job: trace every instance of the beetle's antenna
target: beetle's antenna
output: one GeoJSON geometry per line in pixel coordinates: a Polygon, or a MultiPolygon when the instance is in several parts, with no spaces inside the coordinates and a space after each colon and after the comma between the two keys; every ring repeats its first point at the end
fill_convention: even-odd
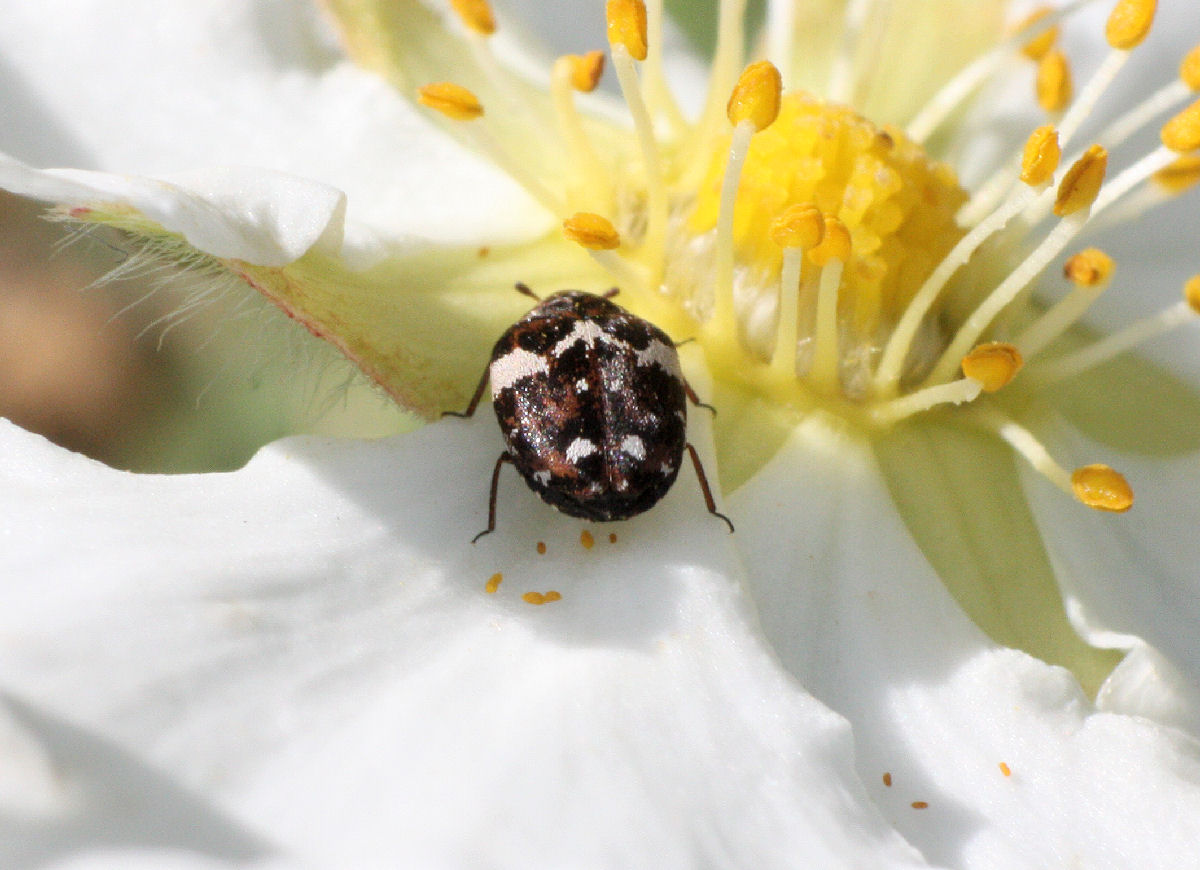
{"type": "Polygon", "coordinates": [[[528,285],[519,281],[515,283],[515,289],[521,294],[532,298],[537,301],[542,301],[541,297],[536,294],[528,285]]]}
{"type": "Polygon", "coordinates": [[[613,287],[601,295],[606,299],[611,299],[618,295],[620,291],[620,287],[613,287]]]}

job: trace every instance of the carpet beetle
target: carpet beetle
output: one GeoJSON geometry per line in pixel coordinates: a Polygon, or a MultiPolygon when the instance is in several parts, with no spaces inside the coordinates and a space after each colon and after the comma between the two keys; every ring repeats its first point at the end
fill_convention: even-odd
{"type": "Polygon", "coordinates": [[[628,519],[649,509],[667,493],[677,477],[685,450],[692,460],[708,510],[734,530],[730,519],[717,511],[708,481],[694,447],[686,439],[687,402],[702,405],[682,375],[675,344],[663,331],[612,302],[616,288],[601,296],[581,291],[563,291],[540,300],[525,284],[517,284],[517,290],[538,300],[538,304],[500,336],[493,349],[491,359],[465,412],[446,412],[466,417],[472,416],[490,379],[494,409],[507,446],[493,467],[487,527],[474,540],[494,530],[497,488],[502,464],[511,462],[527,483],[544,501],[567,515],[600,522],[628,519]]]}

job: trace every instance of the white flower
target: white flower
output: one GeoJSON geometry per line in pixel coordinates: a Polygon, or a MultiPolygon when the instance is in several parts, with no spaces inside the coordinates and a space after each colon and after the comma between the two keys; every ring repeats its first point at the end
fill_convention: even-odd
{"type": "MultiPolygon", "coordinates": [[[[504,480],[499,531],[471,548],[499,441],[490,419],[443,422],[382,443],[283,440],[236,473],[169,477],[120,474],[6,425],[1,429],[0,856],[6,866],[160,866],[835,867],[1185,866],[1200,835],[1197,678],[1194,471],[1196,397],[1161,371],[1125,357],[1061,386],[1049,383],[1073,349],[1029,353],[1053,324],[1037,308],[1063,294],[1053,278],[1004,323],[1028,367],[992,396],[978,385],[1017,373],[1009,344],[972,358],[970,380],[935,361],[954,342],[1005,338],[990,318],[971,336],[969,310],[1020,270],[1026,253],[1079,227],[1125,178],[1150,197],[1144,176],[1111,174],[1052,230],[1024,225],[979,250],[888,375],[886,347],[924,274],[953,246],[957,188],[895,129],[885,135],[850,113],[785,97],[783,119],[809,114],[849,151],[802,150],[774,120],[769,69],[729,111],[752,125],[730,135],[723,104],[739,73],[739,4],[725,3],[708,123],[677,120],[658,78],[660,20],[652,4],[646,66],[614,3],[616,62],[629,101],[647,95],[663,126],[641,139],[603,113],[582,121],[562,80],[552,95],[507,71],[505,48],[410,0],[331,2],[349,55],[404,87],[399,93],[341,56],[321,21],[288,2],[123,5],[68,1],[0,9],[0,56],[12,67],[6,101],[26,119],[1,133],[0,186],[55,203],[65,218],[117,227],[140,250],[250,284],[345,352],[401,402],[431,416],[469,394],[491,340],[523,308],[513,280],[544,290],[622,282],[622,297],[684,339],[690,378],[721,413],[692,415],[691,434],[725,483],[734,536],[708,514],[686,473],[661,505],[584,547],[579,527],[504,480]],[[488,114],[446,127],[497,159],[531,194],[452,147],[406,104],[411,85],[453,79],[474,89],[488,114]],[[1115,517],[1086,509],[1059,462],[1118,459],[1140,494],[1136,510],[1115,517]],[[538,198],[562,216],[604,211],[623,243],[588,256],[549,225],[538,198]],[[776,238],[850,240],[804,262],[761,239],[779,211],[811,202],[776,238]],[[730,153],[749,143],[737,218],[726,235],[718,191],[730,153]],[[1112,659],[1077,641],[1065,613],[1092,644],[1131,651],[1090,702],[1112,659]],[[822,185],[842,158],[854,167],[832,201],[822,185]],[[576,120],[588,126],[565,154],[548,143],[576,120]],[[796,330],[778,328],[779,300],[796,307],[796,330]],[[554,589],[562,599],[536,608],[521,595],[554,589]],[[790,172],[797,202],[771,196],[790,172]],[[30,169],[65,161],[89,170],[30,169]]],[[[931,116],[914,113],[1001,22],[997,3],[906,5],[895,30],[876,3],[770,5],[767,53],[805,85],[854,98],[859,109],[918,131],[931,116]]],[[[1119,477],[1099,470],[1074,487],[1082,501],[1127,508],[1119,477]]],[[[1075,261],[1076,302],[1105,282],[1106,261],[1094,255],[1075,261]]],[[[1029,163],[1032,185],[1013,194],[1025,214],[1055,198],[1029,163]]],[[[422,95],[453,113],[475,115],[470,94],[443,88],[422,95]]],[[[1117,286],[1161,277],[1118,256],[1117,286]]],[[[568,221],[568,233],[590,243],[608,227],[589,218],[568,221]]],[[[1076,328],[1062,342],[1102,349],[1076,328]]]]}

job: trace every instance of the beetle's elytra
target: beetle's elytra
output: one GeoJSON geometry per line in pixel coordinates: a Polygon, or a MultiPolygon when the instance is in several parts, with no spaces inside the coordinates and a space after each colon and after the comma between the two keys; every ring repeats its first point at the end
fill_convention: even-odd
{"type": "MultiPolygon", "coordinates": [[[[700,403],[682,375],[675,344],[663,331],[612,302],[616,289],[602,296],[580,291],[564,291],[545,298],[496,341],[490,362],[466,411],[456,416],[472,416],[490,378],[494,409],[507,445],[492,473],[488,527],[477,538],[494,530],[497,485],[502,464],[512,462],[528,485],[546,502],[567,515],[600,522],[627,519],[648,510],[666,494],[677,477],[685,450],[691,456],[708,510],[734,528],[728,518],[717,511],[700,459],[686,437],[687,402],[700,403]]],[[[528,287],[519,283],[517,290],[538,299],[528,287]]]]}

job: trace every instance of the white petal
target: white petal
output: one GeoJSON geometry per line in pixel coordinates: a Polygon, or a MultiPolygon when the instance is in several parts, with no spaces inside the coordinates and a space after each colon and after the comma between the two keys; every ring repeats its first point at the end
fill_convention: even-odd
{"type": "Polygon", "coordinates": [[[336,254],[341,248],[345,203],[344,194],[328,185],[267,170],[229,167],[157,179],[66,169],[38,171],[0,153],[0,186],[11,192],[76,208],[114,202],[132,206],[170,231],[181,233],[194,247],[218,257],[241,259],[258,265],[279,266],[292,262],[313,248],[336,254]]]}
{"type": "Polygon", "coordinates": [[[858,772],[889,819],[927,858],[961,868],[1113,866],[1114,856],[1126,856],[1139,867],[1178,867],[1192,861],[1191,845],[1200,837],[1200,771],[1195,744],[1141,719],[1093,712],[1071,675],[1015,651],[995,648],[959,610],[912,541],[891,501],[868,449],[814,419],[805,424],[785,450],[732,499],[751,584],[762,611],[763,626],[785,665],[806,688],[853,723],[858,772]],[[912,801],[928,801],[927,809],[912,809],[912,801]],[[883,773],[890,772],[892,787],[882,784],[883,773]]]}
{"type": "Polygon", "coordinates": [[[1074,622],[1090,643],[1122,649],[1141,649],[1137,657],[1118,670],[1102,698],[1116,709],[1149,716],[1187,728],[1200,737],[1200,648],[1195,627],[1200,623],[1200,585],[1195,568],[1200,562],[1200,542],[1194,530],[1200,525],[1200,509],[1194,496],[1200,486],[1200,473],[1194,452],[1178,457],[1116,455],[1059,425],[1046,424],[1039,431],[1064,462],[1078,466],[1102,456],[1128,477],[1135,492],[1135,506],[1126,514],[1114,515],[1081,509],[1034,474],[1026,473],[1024,481],[1032,509],[1047,532],[1046,539],[1074,622]]]}
{"type": "Polygon", "coordinates": [[[0,768],[5,791],[0,797],[0,866],[7,868],[56,866],[72,867],[241,867],[263,861],[276,850],[207,802],[110,741],[28,702],[0,695],[0,768]],[[117,852],[129,864],[117,864],[117,852]]]}
{"type": "Polygon", "coordinates": [[[216,859],[194,853],[156,848],[139,849],[98,849],[72,855],[66,859],[39,866],[47,870],[300,870],[301,865],[280,859],[252,860],[248,861],[216,859]]]}
{"type": "MultiPolygon", "coordinates": [[[[405,96],[342,58],[328,27],[310,5],[289,0],[238,0],[166,5],[145,0],[125,4],[118,15],[103,0],[52,0],[38,5],[0,4],[0,116],[0,149],[34,167],[65,166],[166,179],[193,167],[256,166],[321,182],[347,194],[350,241],[361,246],[376,238],[394,242],[415,234],[447,241],[516,240],[541,227],[544,218],[510,180],[457,146],[414,111],[405,96]]],[[[261,201],[253,187],[233,211],[252,211],[261,201]]]]}
{"type": "Polygon", "coordinates": [[[2,431],[5,586],[0,608],[0,683],[107,736],[215,799],[223,810],[301,855],[341,866],[638,867],[924,866],[922,860],[878,817],[855,777],[847,726],[794,686],[758,642],[745,600],[734,580],[733,538],[705,511],[694,481],[685,477],[658,508],[628,524],[599,529],[592,550],[580,547],[580,523],[555,514],[506,472],[501,481],[498,530],[473,547],[469,542],[484,520],[487,475],[500,448],[491,420],[451,421],[382,444],[285,441],[266,449],[242,471],[227,475],[140,477],[110,471],[6,426],[2,431]],[[523,591],[560,590],[563,600],[538,608],[521,601],[523,591]],[[497,570],[505,574],[498,593],[486,595],[483,584],[497,570]]]}

